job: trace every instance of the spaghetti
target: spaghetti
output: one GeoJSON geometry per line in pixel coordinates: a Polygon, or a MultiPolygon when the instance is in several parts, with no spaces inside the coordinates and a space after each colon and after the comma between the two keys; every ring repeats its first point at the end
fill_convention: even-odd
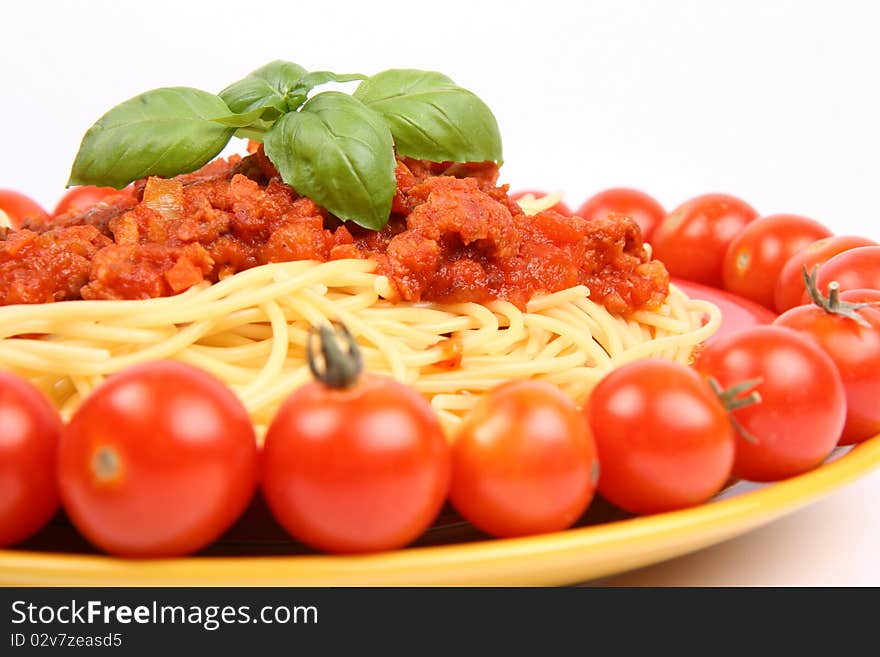
{"type": "Polygon", "coordinates": [[[639,357],[662,357],[688,363],[696,347],[717,329],[721,315],[715,305],[690,299],[672,285],[667,300],[657,309],[618,317],[590,299],[587,287],[578,286],[531,298],[524,311],[501,299],[482,304],[392,303],[389,279],[375,273],[376,263],[366,258],[323,262],[299,261],[269,264],[242,271],[212,285],[204,283],[175,296],[141,300],[77,300],[47,304],[0,306],[0,367],[19,373],[49,395],[67,418],[104,378],[129,366],[156,359],[174,359],[203,368],[227,383],[240,397],[261,434],[286,396],[310,378],[305,352],[309,326],[332,320],[343,321],[361,345],[367,369],[411,385],[429,399],[447,429],[452,429],[483,392],[510,378],[537,378],[556,384],[577,403],[583,403],[595,383],[611,369],[639,357]]]}

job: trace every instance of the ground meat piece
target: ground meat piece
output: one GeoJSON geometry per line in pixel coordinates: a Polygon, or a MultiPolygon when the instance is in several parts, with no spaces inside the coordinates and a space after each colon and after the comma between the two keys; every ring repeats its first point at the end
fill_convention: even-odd
{"type": "Polygon", "coordinates": [[[242,167],[242,158],[238,155],[233,155],[226,159],[220,159],[210,162],[201,168],[194,172],[180,175],[175,177],[184,187],[189,186],[222,181],[226,181],[230,180],[232,176],[239,172],[242,167]]]}
{"type": "Polygon", "coordinates": [[[240,173],[260,183],[264,184],[274,179],[280,179],[280,175],[275,167],[265,154],[263,144],[259,144],[259,147],[250,155],[244,158],[233,173],[240,173]]]}
{"type": "Polygon", "coordinates": [[[418,184],[434,177],[439,176],[454,163],[450,162],[433,162],[406,157],[402,157],[397,159],[404,164],[411,172],[418,184]]]}
{"type": "Polygon", "coordinates": [[[462,179],[471,179],[477,182],[481,190],[486,192],[496,188],[497,181],[500,174],[499,169],[496,163],[490,161],[482,162],[453,163],[446,169],[442,173],[443,176],[450,176],[462,179]]]}
{"type": "Polygon", "coordinates": [[[219,239],[221,235],[228,234],[230,230],[232,217],[230,213],[213,207],[205,196],[200,194],[188,194],[184,192],[184,211],[183,216],[173,232],[173,236],[178,242],[185,243],[198,242],[202,244],[210,244],[219,239]]]}
{"type": "Polygon", "coordinates": [[[392,202],[392,213],[404,214],[408,213],[411,209],[408,202],[408,193],[418,182],[415,176],[403,161],[398,160],[395,171],[396,185],[396,190],[392,202]]]}
{"type": "Polygon", "coordinates": [[[89,283],[82,288],[81,294],[83,299],[142,299],[165,296],[182,291],[204,279],[204,275],[211,271],[214,263],[205,249],[198,244],[179,247],[151,243],[131,245],[112,245],[101,250],[94,258],[89,283]]]}
{"type": "Polygon", "coordinates": [[[159,212],[141,203],[132,210],[111,221],[109,228],[116,244],[134,244],[151,242],[164,244],[169,241],[173,228],[172,223],[165,220],[159,212]]]}
{"type": "Polygon", "coordinates": [[[437,240],[426,236],[417,231],[409,231],[401,232],[389,242],[386,253],[388,258],[390,269],[390,274],[400,293],[402,299],[409,301],[416,301],[420,300],[426,281],[432,281],[440,266],[441,250],[437,240]]]}
{"type": "Polygon", "coordinates": [[[579,284],[579,277],[580,271],[576,262],[562,246],[550,243],[534,242],[526,242],[518,255],[522,263],[523,272],[528,278],[529,283],[526,288],[548,291],[567,288],[579,284]]]}
{"type": "Polygon", "coordinates": [[[585,259],[582,271],[581,282],[590,288],[592,300],[602,304],[612,313],[625,313],[635,308],[646,307],[655,307],[661,304],[668,292],[669,276],[661,262],[649,260],[641,238],[641,232],[635,221],[622,215],[611,215],[604,219],[595,219],[589,223],[584,240],[589,258],[585,259]]]}
{"type": "Polygon", "coordinates": [[[212,271],[214,263],[207,251],[199,244],[188,244],[180,249],[176,262],[163,274],[173,293],[180,293],[205,280],[205,275],[212,271]]]}
{"type": "Polygon", "coordinates": [[[111,244],[111,240],[104,236],[93,226],[74,226],[66,228],[58,228],[39,234],[29,230],[10,231],[6,240],[0,242],[0,305],[27,303],[40,303],[80,298],[80,290],[88,281],[92,260],[101,249],[111,244]]]}
{"type": "Polygon", "coordinates": [[[282,182],[261,148],[248,157],[214,161],[198,171],[168,180],[151,178],[93,208],[28,226],[25,230],[7,230],[0,238],[0,304],[35,303],[72,298],[135,299],[175,294],[207,279],[212,282],[263,263],[301,259],[369,258],[377,262],[377,271],[388,277],[394,300],[453,302],[505,299],[524,309],[531,296],[581,284],[589,287],[592,299],[619,313],[658,306],[668,293],[668,275],[662,264],[649,259],[634,221],[618,215],[590,222],[548,211],[527,217],[497,182],[499,168],[493,163],[435,163],[399,157],[395,172],[397,187],[388,224],[380,231],[372,231],[338,219],[282,182]]]}
{"type": "Polygon", "coordinates": [[[322,209],[310,199],[295,196],[290,188],[274,178],[264,189],[253,181],[240,175],[235,175],[228,185],[228,197],[232,217],[230,230],[235,237],[245,242],[258,246],[266,242],[274,231],[298,219],[310,219],[317,217],[319,224],[323,227],[323,219],[322,209]]]}
{"type": "Polygon", "coordinates": [[[441,298],[447,303],[468,302],[484,296],[485,290],[490,289],[489,282],[489,277],[483,264],[475,259],[462,258],[458,260],[444,262],[442,266],[440,275],[434,278],[433,283],[426,296],[430,298],[441,298]]]}
{"type": "Polygon", "coordinates": [[[316,260],[325,261],[329,259],[332,236],[329,232],[324,230],[321,217],[314,217],[314,221],[302,220],[292,220],[286,225],[274,231],[260,250],[259,259],[261,263],[280,262],[298,260],[316,260]]]}
{"type": "Polygon", "coordinates": [[[437,177],[412,189],[411,198],[425,198],[407,217],[407,227],[435,241],[454,234],[464,246],[474,243],[490,257],[502,258],[514,255],[519,245],[519,239],[510,210],[478,189],[476,182],[469,179],[460,180],[455,178],[437,177]]]}
{"type": "Polygon", "coordinates": [[[238,272],[251,268],[259,264],[257,247],[243,243],[231,236],[225,235],[208,245],[207,250],[215,265],[208,279],[215,281],[238,272]]]}

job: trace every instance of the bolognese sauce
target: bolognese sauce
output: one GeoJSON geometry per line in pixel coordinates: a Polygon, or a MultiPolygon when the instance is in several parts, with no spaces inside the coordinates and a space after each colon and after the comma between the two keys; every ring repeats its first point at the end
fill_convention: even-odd
{"type": "Polygon", "coordinates": [[[660,262],[651,260],[636,223],[623,215],[588,221],[547,210],[528,217],[507,195],[507,185],[497,186],[498,168],[494,163],[451,164],[399,158],[396,167],[397,188],[388,225],[379,232],[341,221],[282,182],[261,149],[252,155],[215,160],[196,172],[169,179],[149,178],[85,211],[28,223],[19,230],[0,231],[0,305],[82,299],[140,299],[177,294],[205,280],[213,282],[257,265],[281,261],[369,258],[378,262],[377,273],[387,275],[397,300],[444,302],[507,300],[522,308],[533,295],[586,284],[593,299],[615,314],[659,306],[668,294],[668,273],[660,262]]]}

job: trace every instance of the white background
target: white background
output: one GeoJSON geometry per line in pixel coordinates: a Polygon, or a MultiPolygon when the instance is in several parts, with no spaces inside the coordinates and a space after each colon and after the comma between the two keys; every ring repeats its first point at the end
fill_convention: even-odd
{"type": "MultiPolygon", "coordinates": [[[[765,214],[786,211],[809,215],[839,232],[880,238],[877,222],[880,139],[880,40],[876,35],[879,15],[872,2],[550,2],[257,2],[104,2],[52,3],[32,1],[5,4],[0,52],[0,144],[0,187],[21,190],[51,207],[61,195],[81,135],[108,107],[151,87],[185,85],[216,91],[273,58],[289,59],[311,69],[371,73],[393,67],[438,69],[481,96],[494,110],[502,130],[506,162],[501,176],[514,187],[562,191],[571,206],[607,186],[624,185],[645,189],[670,208],[689,197],[712,190],[738,194],[765,214]]],[[[622,584],[880,585],[880,471],[801,512],[721,546],[609,581],[622,584]]]]}

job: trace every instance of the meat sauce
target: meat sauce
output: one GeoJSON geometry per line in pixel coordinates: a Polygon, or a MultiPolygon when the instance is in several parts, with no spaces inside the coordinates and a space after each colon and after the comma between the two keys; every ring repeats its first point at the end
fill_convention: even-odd
{"type": "Polygon", "coordinates": [[[196,172],[171,179],[149,178],[84,212],[71,213],[0,234],[0,305],[82,299],[137,299],[173,295],[203,281],[215,281],[260,264],[306,259],[372,258],[378,263],[377,272],[388,276],[398,300],[448,302],[507,300],[522,308],[533,295],[583,284],[591,290],[591,298],[617,314],[659,305],[668,293],[668,275],[662,263],[650,260],[635,221],[621,215],[591,221],[547,211],[529,217],[507,196],[507,186],[497,186],[498,168],[493,164],[440,164],[402,158],[396,163],[397,188],[388,225],[378,233],[341,221],[282,182],[262,151],[248,156],[216,160],[196,172]]]}

